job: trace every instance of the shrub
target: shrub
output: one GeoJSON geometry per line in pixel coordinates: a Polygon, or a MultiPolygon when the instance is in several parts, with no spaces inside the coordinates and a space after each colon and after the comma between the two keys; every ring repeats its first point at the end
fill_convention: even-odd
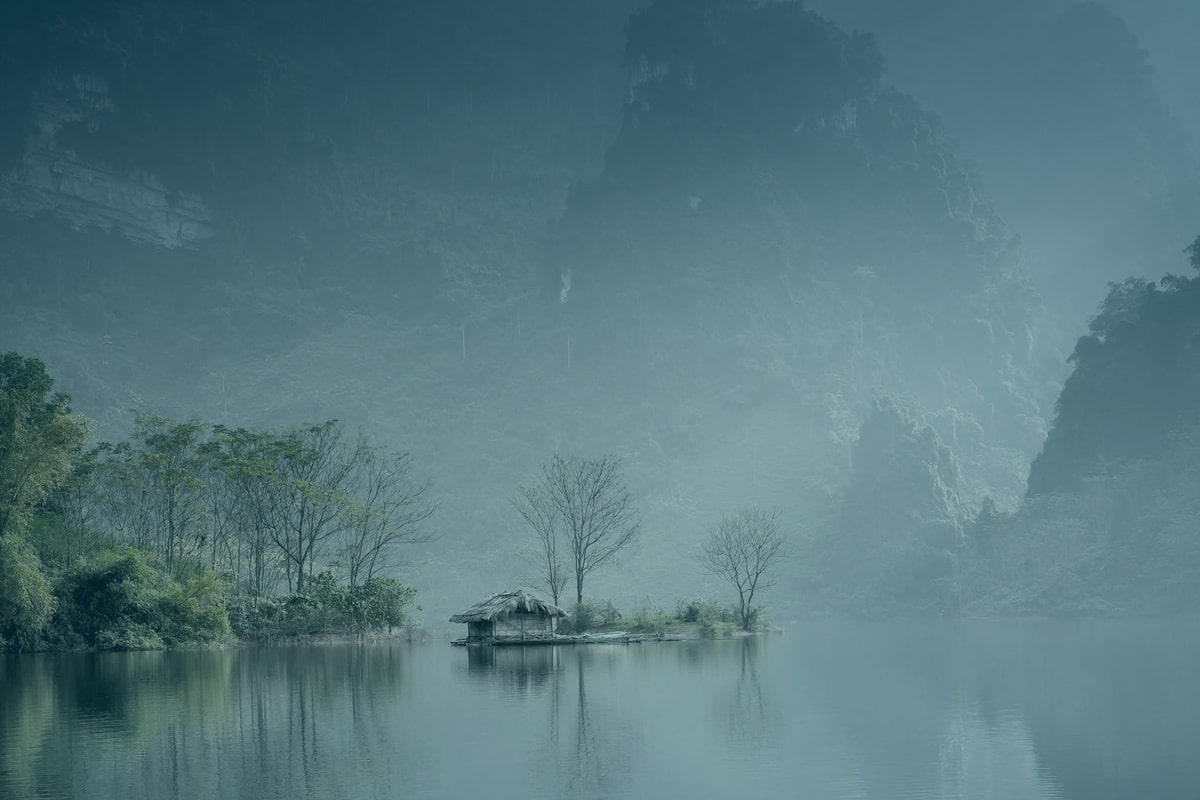
{"type": "Polygon", "coordinates": [[[395,627],[403,626],[406,621],[405,609],[415,598],[416,590],[390,578],[382,577],[375,577],[363,584],[355,587],[348,592],[348,603],[355,630],[362,632],[386,629],[390,634],[395,627]]]}
{"type": "Polygon", "coordinates": [[[651,633],[660,634],[664,633],[671,620],[667,614],[660,609],[653,611],[643,607],[635,611],[628,619],[628,629],[633,632],[640,633],[651,633]]]}
{"type": "Polygon", "coordinates": [[[703,626],[712,626],[718,623],[735,623],[737,619],[736,611],[715,601],[707,599],[693,599],[691,600],[681,600],[677,606],[676,615],[680,621],[690,623],[698,623],[703,626]]]}
{"type": "Polygon", "coordinates": [[[226,587],[214,572],[205,572],[171,589],[161,601],[162,638],[167,646],[210,644],[231,638],[231,628],[225,607],[226,587]]]}
{"type": "Polygon", "coordinates": [[[230,626],[225,607],[225,586],[215,574],[201,571],[182,583],[176,583],[148,563],[144,553],[128,549],[107,552],[81,563],[63,576],[58,586],[60,635],[67,642],[108,650],[141,650],[211,643],[229,638],[230,626]]]}
{"type": "Polygon", "coordinates": [[[133,550],[109,551],[80,564],[65,575],[59,585],[60,618],[63,625],[80,637],[85,644],[103,649],[131,649],[162,648],[163,642],[153,632],[159,629],[161,611],[159,603],[170,584],[164,575],[147,565],[144,554],[133,550]]]}
{"type": "Polygon", "coordinates": [[[560,632],[580,634],[590,631],[598,627],[614,625],[621,620],[621,614],[611,601],[586,600],[576,604],[572,611],[571,617],[561,623],[559,627],[560,632]]]}

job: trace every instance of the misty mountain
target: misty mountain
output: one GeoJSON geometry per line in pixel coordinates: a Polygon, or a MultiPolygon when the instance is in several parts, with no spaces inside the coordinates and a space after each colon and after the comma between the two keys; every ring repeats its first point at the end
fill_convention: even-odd
{"type": "MultiPolygon", "coordinates": [[[[1194,524],[1200,505],[1197,476],[1200,468],[1200,389],[1195,349],[1200,309],[1197,278],[1169,274],[1155,284],[1135,277],[1114,285],[1071,357],[1073,369],[1058,399],[1055,419],[1042,451],[1032,463],[1026,500],[1016,512],[1000,513],[989,501],[970,529],[961,585],[965,605],[1007,613],[1172,613],[1195,607],[1200,563],[1194,524]]],[[[1200,269],[1200,239],[1188,248],[1192,267],[1200,269]]]]}
{"type": "Polygon", "coordinates": [[[28,92],[7,99],[28,125],[24,144],[8,143],[2,243],[19,270],[6,271],[6,339],[47,359],[80,406],[118,432],[130,405],[227,422],[339,418],[382,432],[430,467],[442,495],[448,547],[503,553],[507,569],[519,572],[520,529],[507,502],[518,480],[555,449],[623,455],[652,528],[633,575],[682,584],[677,553],[723,508],[746,502],[780,505],[796,523],[834,519],[847,479],[848,450],[876,392],[898,394],[959,452],[967,504],[989,491],[1014,503],[1043,430],[1044,389],[1032,375],[1036,300],[1023,277],[1015,242],[935,116],[883,82],[882,60],[870,37],[850,34],[794,4],[661,3],[630,18],[621,68],[619,10],[557,14],[544,4],[357,5],[337,16],[324,3],[154,6],[115,2],[45,14],[30,6],[5,12],[45,47],[5,62],[28,92]]]}
{"type": "Polygon", "coordinates": [[[819,0],[811,5],[849,27],[878,31],[892,74],[920,99],[934,106],[985,174],[985,186],[1001,214],[1020,232],[1030,273],[1051,309],[1071,312],[1054,331],[1068,349],[1078,320],[1102,298],[1104,284],[1134,274],[1151,280],[1175,268],[1178,249],[1191,238],[1200,203],[1194,142],[1197,129],[1186,130],[1179,117],[1193,120],[1199,86],[1179,55],[1189,11],[1174,3],[1111,3],[1019,0],[1012,2],[933,0],[893,3],[870,0],[819,0]],[[1143,31],[1168,55],[1147,51],[1143,31]]]}
{"type": "MultiPolygon", "coordinates": [[[[507,583],[525,576],[526,535],[510,503],[517,486],[554,452],[619,456],[648,533],[617,575],[597,576],[596,593],[655,605],[710,588],[687,554],[712,521],[735,505],[775,506],[812,555],[787,582],[788,596],[860,613],[943,612],[965,578],[980,503],[1002,518],[1021,503],[1030,461],[1042,446],[1059,374],[1020,238],[983,187],[991,185],[1034,230],[1059,207],[1044,190],[1110,159],[1087,193],[1121,200],[1139,180],[1160,198],[1170,182],[1145,164],[1190,164],[1120,22],[1097,7],[1040,16],[1036,37],[1079,36],[1082,56],[1045,43],[1037,70],[1060,69],[1062,80],[1022,95],[1018,76],[996,90],[996,107],[1027,101],[1051,115],[1066,91],[1096,131],[1069,165],[1073,127],[1016,116],[1007,134],[971,139],[986,125],[961,96],[944,94],[960,147],[936,114],[890,83],[874,37],[850,32],[798,4],[720,0],[568,6],[536,0],[502,5],[465,0],[443,3],[153,3],[111,2],[6,5],[0,101],[9,120],[0,148],[0,334],[6,347],[40,357],[105,437],[129,431],[132,408],[235,426],[339,419],[407,452],[435,484],[441,540],[415,550],[407,573],[428,610],[453,605],[465,585],[507,583]],[[1149,141],[1146,160],[1127,156],[1120,119],[1136,106],[1149,141]],[[1099,73],[1071,71],[1096,51],[1104,54],[1099,73]],[[1047,204],[1016,202],[1021,180],[1047,204]],[[1041,161],[1015,168],[1020,141],[1041,161]]],[[[1065,239],[1103,223],[1064,214],[1065,239]]],[[[999,40],[1031,19],[1017,4],[999,40]]],[[[1079,277],[1083,295],[1103,280],[1079,277]]]]}

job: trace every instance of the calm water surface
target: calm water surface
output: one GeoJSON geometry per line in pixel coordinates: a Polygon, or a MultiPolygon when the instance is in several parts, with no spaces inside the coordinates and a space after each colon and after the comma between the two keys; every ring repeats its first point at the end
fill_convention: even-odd
{"type": "Polygon", "coordinates": [[[731,641],[546,648],[452,648],[447,644],[311,647],[195,652],[4,657],[0,662],[0,798],[288,798],[776,798],[1200,798],[1200,626],[1188,623],[1055,623],[813,625],[770,637],[731,641]]]}

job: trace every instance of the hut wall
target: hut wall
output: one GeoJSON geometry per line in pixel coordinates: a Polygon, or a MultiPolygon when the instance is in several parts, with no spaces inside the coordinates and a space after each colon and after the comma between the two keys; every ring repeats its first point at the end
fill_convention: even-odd
{"type": "Polygon", "coordinates": [[[490,621],[481,621],[468,623],[468,640],[478,640],[493,637],[493,623],[490,621]]]}
{"type": "Polygon", "coordinates": [[[494,621],[494,635],[498,638],[514,638],[548,636],[554,633],[554,618],[547,615],[519,613],[498,616],[494,621]]]}

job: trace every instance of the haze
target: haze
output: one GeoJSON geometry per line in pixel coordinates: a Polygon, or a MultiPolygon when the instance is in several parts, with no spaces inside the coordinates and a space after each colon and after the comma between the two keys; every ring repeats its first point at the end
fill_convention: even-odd
{"type": "Polygon", "coordinates": [[[774,509],[797,547],[768,601],[775,625],[817,616],[1126,614],[1196,611],[1198,594],[1195,285],[1200,203],[1193,138],[1200,128],[1193,4],[827,0],[808,3],[654,2],[233,3],[102,2],[7,2],[0,14],[0,349],[38,358],[91,424],[91,442],[128,437],[136,411],[224,426],[275,427],[334,420],[410,457],[437,504],[425,541],[406,548],[391,574],[417,589],[422,623],[437,631],[463,602],[533,578],[527,557],[534,541],[513,500],[555,454],[617,458],[641,519],[639,543],[591,580],[589,594],[631,611],[726,591],[694,558],[713,521],[736,508],[774,509]]]}

